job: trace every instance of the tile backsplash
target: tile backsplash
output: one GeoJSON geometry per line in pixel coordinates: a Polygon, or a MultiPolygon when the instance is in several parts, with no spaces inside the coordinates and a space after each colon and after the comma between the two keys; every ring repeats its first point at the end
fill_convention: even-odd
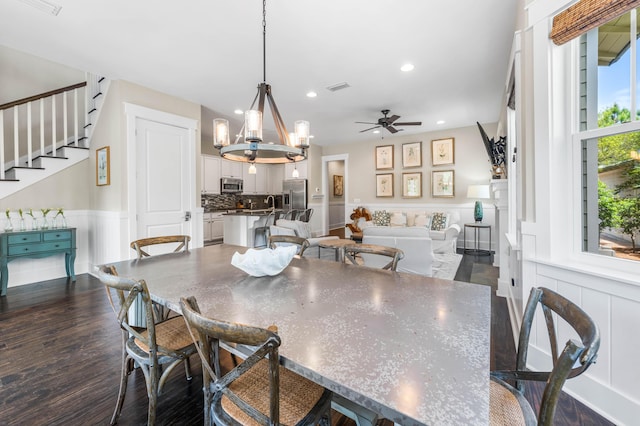
{"type": "MultiPolygon", "coordinates": [[[[242,201],[244,208],[265,209],[272,207],[266,204],[265,200],[269,194],[254,194],[250,195],[246,194],[203,194],[201,197],[201,206],[205,208],[205,212],[224,210],[236,208],[239,201],[242,201]]],[[[282,197],[280,194],[275,197],[282,197]]]]}

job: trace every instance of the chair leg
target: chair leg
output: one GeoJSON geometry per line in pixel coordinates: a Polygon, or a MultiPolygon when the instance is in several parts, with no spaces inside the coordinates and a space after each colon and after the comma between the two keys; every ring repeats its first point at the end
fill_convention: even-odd
{"type": "Polygon", "coordinates": [[[125,397],[127,386],[128,377],[130,373],[130,366],[133,360],[129,358],[123,346],[122,362],[121,369],[121,378],[119,392],[116,406],[109,425],[115,425],[121,413],[122,408],[125,397]]]}
{"type": "Polygon", "coordinates": [[[187,380],[190,381],[192,380],[192,375],[191,370],[190,361],[189,357],[186,357],[184,361],[186,377],[187,380]]]}
{"type": "Polygon", "coordinates": [[[149,366],[148,399],[149,397],[148,415],[148,419],[147,426],[155,426],[156,411],[158,395],[159,381],[160,381],[159,372],[157,365],[149,366]]]}

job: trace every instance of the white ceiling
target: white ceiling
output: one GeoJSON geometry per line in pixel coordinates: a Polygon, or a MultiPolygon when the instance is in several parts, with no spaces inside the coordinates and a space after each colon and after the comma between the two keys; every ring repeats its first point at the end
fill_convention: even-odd
{"type": "MultiPolygon", "coordinates": [[[[408,127],[397,136],[496,121],[500,112],[516,15],[516,0],[481,0],[433,1],[425,0],[269,0],[267,4],[267,83],[271,84],[274,98],[288,128],[292,130],[294,120],[305,119],[311,122],[313,143],[324,145],[371,139],[375,135],[358,132],[368,127],[355,121],[376,121],[385,107],[401,117],[399,121],[422,121],[422,126],[408,127]],[[325,87],[346,81],[352,87],[331,93],[325,87]],[[406,62],[414,63],[415,70],[406,74],[399,69],[406,62]],[[319,95],[312,99],[304,95],[312,89],[319,95]],[[435,124],[439,120],[446,120],[444,125],[435,124]]],[[[247,109],[256,94],[256,87],[262,80],[262,2],[258,0],[49,0],[63,7],[58,16],[48,15],[17,0],[3,0],[0,4],[0,44],[76,68],[103,75],[111,79],[122,79],[201,104],[218,114],[233,118],[235,108],[247,109]]],[[[264,126],[273,126],[267,117],[264,126]]],[[[385,139],[394,137],[385,131],[385,139]]]]}

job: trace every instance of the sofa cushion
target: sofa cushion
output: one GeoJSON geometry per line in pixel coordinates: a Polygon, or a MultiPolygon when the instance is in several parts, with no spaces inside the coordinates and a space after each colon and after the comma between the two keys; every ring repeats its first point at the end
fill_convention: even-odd
{"type": "Polygon", "coordinates": [[[443,230],[439,231],[433,230],[432,229],[429,233],[431,239],[434,240],[445,240],[446,236],[446,232],[443,230]]]}
{"type": "Polygon", "coordinates": [[[433,231],[441,231],[445,229],[446,229],[448,220],[447,219],[447,214],[442,212],[434,212],[431,216],[431,222],[430,229],[433,231]]]}
{"type": "Polygon", "coordinates": [[[372,218],[374,225],[381,226],[389,226],[390,222],[390,213],[389,213],[385,210],[381,211],[374,211],[372,218]]]}
{"type": "Polygon", "coordinates": [[[377,226],[367,227],[363,232],[363,235],[376,236],[410,237],[418,237],[429,238],[429,230],[423,227],[399,227],[377,226]]]}

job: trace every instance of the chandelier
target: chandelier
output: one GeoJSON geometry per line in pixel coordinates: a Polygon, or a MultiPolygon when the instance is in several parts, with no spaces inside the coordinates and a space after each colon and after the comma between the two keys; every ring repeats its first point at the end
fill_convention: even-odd
{"type": "Polygon", "coordinates": [[[309,147],[310,127],[308,121],[301,120],[294,122],[294,132],[289,134],[272,95],[271,86],[266,83],[266,0],[263,0],[263,82],[258,85],[258,91],[249,110],[245,111],[244,124],[234,143],[230,143],[229,121],[225,119],[217,118],[213,120],[213,146],[219,150],[222,157],[231,160],[251,163],[251,169],[255,170],[253,163],[259,163],[276,164],[301,161],[307,158],[307,151],[309,147]],[[265,100],[269,105],[278,137],[278,142],[264,142],[262,136],[262,129],[265,100]],[[258,101],[257,109],[253,109],[258,101]]]}

